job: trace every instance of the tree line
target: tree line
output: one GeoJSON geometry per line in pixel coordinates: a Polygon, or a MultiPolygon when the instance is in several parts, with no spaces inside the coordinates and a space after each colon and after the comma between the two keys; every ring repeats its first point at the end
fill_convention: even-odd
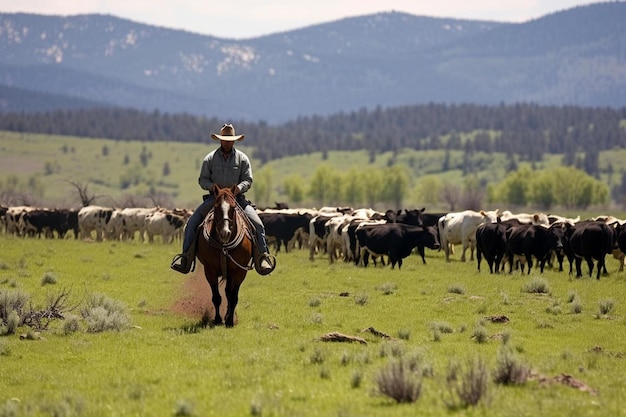
{"type": "Polygon", "coordinates": [[[460,150],[470,154],[477,152],[500,152],[529,161],[540,161],[544,154],[564,154],[564,165],[576,165],[591,175],[596,175],[597,152],[626,146],[626,108],[592,108],[573,106],[545,106],[521,103],[520,104],[492,106],[469,104],[460,105],[432,104],[388,108],[364,109],[327,116],[301,117],[281,125],[270,125],[263,121],[256,122],[219,119],[215,117],[202,117],[185,114],[171,114],[119,108],[96,108],[76,110],[61,110],[33,113],[0,113],[0,130],[124,140],[188,142],[206,142],[211,132],[217,132],[224,122],[234,122],[238,132],[245,133],[248,146],[255,147],[255,157],[264,162],[289,156],[338,150],[367,150],[373,154],[386,151],[399,152],[405,148],[420,150],[460,150]]]}

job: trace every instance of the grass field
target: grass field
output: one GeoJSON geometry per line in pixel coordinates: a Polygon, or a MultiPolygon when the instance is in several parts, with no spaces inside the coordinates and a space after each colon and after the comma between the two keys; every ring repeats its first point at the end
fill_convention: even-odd
{"type": "Polygon", "coordinates": [[[330,265],[323,254],[311,263],[305,250],[277,254],[278,268],[267,278],[250,272],[241,289],[235,328],[201,326],[209,289],[199,271],[185,277],[167,268],[179,245],[25,239],[0,236],[0,295],[19,291],[29,294],[36,309],[60,291],[70,290],[64,320],[51,320],[48,329],[38,334],[25,326],[0,338],[0,416],[401,416],[416,415],[511,416],[626,416],[626,333],[624,317],[626,272],[617,272],[616,260],[608,259],[610,275],[597,280],[589,278],[576,279],[555,271],[493,275],[477,272],[475,263],[445,262],[441,252],[427,251],[426,266],[415,254],[406,259],[401,270],[381,266],[364,268],[342,263],[330,265]],[[81,306],[94,294],[103,294],[125,306],[131,327],[117,331],[90,332],[81,318],[75,331],[67,332],[68,318],[80,315],[81,306]],[[398,403],[380,392],[380,376],[399,363],[416,365],[405,373],[391,373],[402,387],[416,381],[422,385],[416,402],[398,403]],[[457,381],[473,381],[470,371],[483,370],[489,374],[478,405],[462,406],[449,380],[455,365],[460,365],[457,381]],[[518,386],[494,383],[499,354],[506,352],[533,371],[531,378],[518,386]],[[367,344],[319,340],[332,332],[362,338],[367,344]],[[389,335],[388,339],[364,330],[370,328],[389,335]],[[491,321],[505,315],[509,322],[491,321]],[[576,381],[586,390],[571,386],[576,381]]]}

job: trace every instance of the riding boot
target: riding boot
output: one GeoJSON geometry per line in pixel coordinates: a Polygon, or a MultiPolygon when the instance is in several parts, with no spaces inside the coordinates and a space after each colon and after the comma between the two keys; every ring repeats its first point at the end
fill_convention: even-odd
{"type": "Polygon", "coordinates": [[[183,253],[179,254],[174,257],[170,267],[174,270],[181,273],[186,274],[190,272],[195,264],[196,242],[196,237],[194,237],[188,249],[183,251],[183,253]]]}
{"type": "Polygon", "coordinates": [[[258,241],[254,248],[253,254],[255,269],[260,275],[267,275],[275,269],[276,265],[276,260],[274,256],[270,254],[267,250],[267,246],[264,242],[260,243],[260,245],[258,241]],[[261,251],[263,250],[262,245],[265,249],[265,251],[261,251]]]}
{"type": "Polygon", "coordinates": [[[174,257],[170,267],[174,270],[181,273],[186,274],[190,272],[195,261],[195,252],[192,247],[192,250],[179,254],[174,257]]]}

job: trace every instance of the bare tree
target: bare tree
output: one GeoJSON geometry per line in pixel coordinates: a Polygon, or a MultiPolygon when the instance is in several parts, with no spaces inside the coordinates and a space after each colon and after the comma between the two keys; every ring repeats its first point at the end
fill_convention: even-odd
{"type": "Polygon", "coordinates": [[[460,199],[461,190],[458,186],[450,184],[445,184],[441,190],[441,196],[442,200],[446,202],[449,206],[449,211],[454,212],[456,209],[456,207],[460,199]]]}
{"type": "Polygon", "coordinates": [[[155,207],[173,207],[172,197],[168,193],[157,191],[151,191],[146,197],[150,199],[155,207]]]}
{"type": "Polygon", "coordinates": [[[81,201],[82,207],[86,207],[90,205],[97,199],[101,197],[88,192],[89,183],[85,184],[67,180],[68,183],[75,187],[81,201]]]}

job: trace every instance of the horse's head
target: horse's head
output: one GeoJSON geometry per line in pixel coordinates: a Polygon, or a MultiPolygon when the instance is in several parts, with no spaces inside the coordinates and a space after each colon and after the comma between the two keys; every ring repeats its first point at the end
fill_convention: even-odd
{"type": "Polygon", "coordinates": [[[220,243],[224,244],[229,242],[233,233],[234,213],[236,205],[235,192],[236,185],[229,188],[221,188],[216,185],[213,190],[216,196],[216,199],[213,207],[214,215],[213,225],[215,233],[215,237],[220,243]]]}

